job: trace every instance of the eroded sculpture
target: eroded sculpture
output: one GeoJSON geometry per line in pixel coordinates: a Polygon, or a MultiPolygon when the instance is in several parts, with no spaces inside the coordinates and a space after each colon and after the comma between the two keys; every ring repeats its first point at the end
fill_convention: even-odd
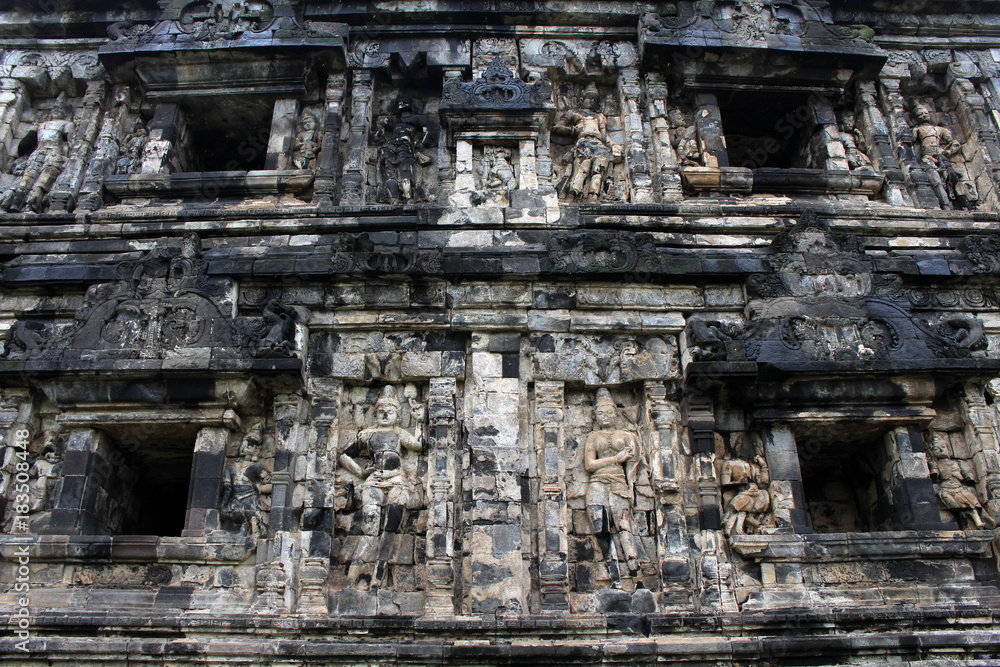
{"type": "Polygon", "coordinates": [[[406,203],[422,200],[425,195],[420,176],[421,167],[431,164],[432,158],[423,151],[437,144],[437,126],[427,116],[415,113],[411,96],[401,94],[397,97],[393,114],[380,118],[373,139],[379,145],[377,159],[378,194],[380,200],[389,203],[406,203]]]}
{"type": "Polygon", "coordinates": [[[227,467],[223,483],[220,515],[224,521],[239,527],[254,536],[263,536],[267,531],[269,511],[271,506],[270,495],[272,491],[271,473],[260,461],[262,442],[262,431],[259,425],[248,431],[240,443],[237,460],[227,467]]]}
{"type": "Polygon", "coordinates": [[[636,477],[640,462],[639,443],[634,433],[618,428],[618,409],[608,390],[602,387],[597,393],[594,414],[595,429],[587,435],[584,446],[584,464],[588,477],[586,496],[587,512],[610,575],[613,588],[621,588],[622,565],[626,566],[629,576],[637,576],[639,569],[639,557],[634,538],[632,512],[636,477]]]}
{"type": "Polygon", "coordinates": [[[932,187],[939,200],[941,207],[945,209],[960,208],[973,208],[978,197],[971,183],[964,181],[950,160],[960,152],[961,146],[951,130],[934,122],[931,110],[927,105],[917,103],[913,106],[912,113],[915,124],[914,136],[918,145],[920,163],[927,168],[932,187]]]}
{"type": "Polygon", "coordinates": [[[574,141],[571,172],[565,175],[561,188],[575,198],[592,202],[598,201],[607,195],[610,184],[609,173],[612,163],[622,161],[623,148],[611,139],[608,132],[608,119],[600,110],[600,96],[595,85],[591,83],[587,87],[582,98],[581,109],[566,111],[553,129],[553,134],[569,137],[574,141]]]}
{"type": "Polygon", "coordinates": [[[67,161],[69,150],[69,142],[73,135],[75,128],[70,110],[67,106],[64,98],[61,94],[50,112],[48,120],[39,123],[36,131],[37,145],[25,161],[15,165],[14,170],[19,179],[0,198],[0,208],[9,212],[22,211],[26,206],[37,212],[42,212],[47,206],[46,197],[59,177],[67,161]]]}
{"type": "MultiPolygon", "coordinates": [[[[396,387],[387,384],[382,390],[374,408],[374,426],[362,429],[348,444],[339,458],[340,464],[356,478],[354,494],[360,499],[362,537],[355,550],[348,574],[349,579],[361,588],[366,584],[372,587],[384,586],[387,581],[390,557],[395,546],[395,538],[403,524],[405,511],[421,508],[425,503],[423,489],[416,475],[416,468],[413,464],[413,455],[419,455],[423,449],[423,440],[419,432],[413,433],[400,426],[401,407],[396,387]]],[[[415,400],[415,391],[408,393],[404,388],[404,397],[409,402],[415,400]]]]}

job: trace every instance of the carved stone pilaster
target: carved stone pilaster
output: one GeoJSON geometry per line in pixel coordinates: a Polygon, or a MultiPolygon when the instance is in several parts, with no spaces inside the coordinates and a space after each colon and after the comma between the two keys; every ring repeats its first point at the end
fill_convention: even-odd
{"type": "Polygon", "coordinates": [[[858,126],[865,138],[875,170],[886,173],[885,196],[888,202],[897,205],[909,204],[909,196],[905,188],[902,170],[894,149],[889,126],[879,107],[876,90],[874,83],[866,82],[858,84],[858,91],[860,99],[858,126]]]}
{"type": "Polygon", "coordinates": [[[624,155],[629,177],[631,199],[632,203],[647,203],[653,201],[653,184],[650,172],[649,145],[644,129],[640,106],[640,100],[642,92],[638,70],[634,68],[626,68],[619,71],[618,84],[618,92],[621,115],[626,137],[624,149],[624,155]]]}
{"type": "Polygon", "coordinates": [[[457,442],[455,425],[456,411],[455,399],[456,383],[455,378],[432,378],[430,382],[428,401],[429,428],[428,433],[428,495],[427,552],[425,614],[433,616],[450,616],[455,614],[454,585],[455,581],[454,560],[454,537],[455,523],[454,502],[456,487],[457,442]]]}
{"type": "Polygon", "coordinates": [[[695,118],[699,148],[702,154],[706,167],[714,168],[730,166],[724,137],[718,99],[714,93],[700,93],[695,96],[696,113],[695,118]]]}
{"type": "Polygon", "coordinates": [[[973,469],[975,473],[977,491],[980,499],[986,499],[985,507],[994,525],[1000,525],[1000,445],[994,425],[992,409],[986,405],[982,390],[978,384],[971,383],[965,387],[964,396],[971,437],[967,437],[972,455],[973,469]]]}
{"type": "Polygon", "coordinates": [[[340,141],[340,132],[342,112],[342,104],[345,93],[346,79],[343,74],[331,74],[328,79],[325,99],[326,107],[322,135],[322,148],[316,162],[316,173],[314,189],[313,202],[320,205],[332,205],[336,184],[336,176],[339,171],[340,141]]]}
{"type": "Polygon", "coordinates": [[[371,70],[353,70],[352,77],[350,130],[342,179],[340,203],[344,205],[356,205],[364,202],[365,166],[365,155],[372,118],[372,94],[373,88],[371,70]]]}
{"type": "Polygon", "coordinates": [[[540,432],[537,449],[541,480],[539,521],[540,527],[539,552],[539,564],[542,612],[568,612],[568,551],[566,489],[566,474],[563,425],[564,411],[564,383],[560,381],[538,381],[535,385],[536,405],[536,423],[540,432]]]}
{"type": "Polygon", "coordinates": [[[77,208],[89,211],[97,210],[103,206],[102,190],[105,175],[113,174],[125,137],[124,125],[129,115],[129,89],[125,86],[118,86],[113,92],[112,108],[104,115],[94,149],[88,164],[79,194],[77,208]]]}
{"type": "Polygon", "coordinates": [[[958,118],[968,142],[981,147],[988,158],[983,161],[967,162],[968,176],[978,190],[979,208],[995,210],[997,198],[996,184],[1000,183],[1000,142],[995,124],[991,120],[985,98],[971,80],[960,75],[970,73],[963,70],[969,67],[976,69],[972,63],[954,63],[948,67],[951,80],[949,87],[949,95],[956,108],[958,118]],[[983,168],[978,173],[974,171],[981,163],[983,168]]]}
{"type": "Polygon", "coordinates": [[[307,402],[299,396],[289,394],[279,396],[275,399],[274,406],[275,436],[275,463],[272,478],[272,504],[269,522],[269,533],[272,538],[279,531],[291,530],[294,485],[293,475],[297,458],[303,453],[305,424],[304,426],[307,402]]]}
{"type": "Polygon", "coordinates": [[[646,407],[651,427],[649,447],[651,476],[659,502],[657,506],[658,540],[658,549],[661,562],[668,558],[676,558],[687,551],[686,523],[683,510],[683,495],[681,491],[681,426],[679,405],[668,399],[666,386],[660,381],[646,381],[645,386],[646,407]]]}
{"type": "Polygon", "coordinates": [[[668,87],[661,74],[649,73],[646,78],[646,88],[649,114],[653,135],[652,157],[659,175],[659,190],[661,199],[665,201],[681,200],[683,196],[681,187],[680,166],[676,153],[673,147],[668,116],[668,87]]]}

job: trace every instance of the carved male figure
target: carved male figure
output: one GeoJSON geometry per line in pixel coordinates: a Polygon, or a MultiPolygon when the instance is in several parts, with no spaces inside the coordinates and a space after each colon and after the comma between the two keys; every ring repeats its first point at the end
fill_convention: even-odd
{"type": "Polygon", "coordinates": [[[68,119],[69,113],[60,98],[51,111],[49,120],[40,123],[37,129],[37,146],[24,164],[24,171],[13,187],[6,192],[0,200],[0,208],[6,211],[21,211],[27,206],[36,212],[41,212],[45,206],[45,198],[59,177],[67,159],[68,151],[68,142],[76,126],[68,119]]]}
{"type": "Polygon", "coordinates": [[[220,513],[223,519],[248,528],[249,534],[261,536],[267,528],[270,508],[270,495],[272,491],[271,473],[258,462],[262,443],[262,430],[259,425],[250,429],[241,441],[238,454],[240,460],[227,468],[223,484],[223,494],[220,513]]]}
{"type": "Polygon", "coordinates": [[[568,110],[553,129],[553,133],[570,136],[575,139],[572,176],[569,183],[569,191],[574,197],[584,198],[588,201],[598,201],[603,193],[605,183],[611,163],[621,161],[623,153],[621,146],[611,140],[608,134],[606,116],[599,111],[600,98],[595,85],[591,82],[586,89],[582,101],[583,109],[578,111],[568,110]]]}
{"type": "Polygon", "coordinates": [[[864,144],[863,136],[856,126],[856,118],[854,112],[848,109],[841,113],[838,124],[840,139],[844,146],[849,166],[852,170],[862,169],[867,170],[872,170],[872,161],[861,148],[864,144]]]}
{"type": "Polygon", "coordinates": [[[292,162],[296,169],[310,169],[320,149],[319,134],[317,128],[317,119],[312,113],[304,112],[299,122],[299,128],[294,141],[292,162]]]}
{"type": "Polygon", "coordinates": [[[769,472],[763,456],[758,455],[753,463],[742,459],[725,460],[722,470],[720,484],[729,493],[735,492],[725,505],[724,528],[727,534],[757,533],[762,525],[762,517],[770,508],[770,494],[768,490],[760,488],[760,484],[767,486],[770,482],[769,472]]]}
{"type": "Polygon", "coordinates": [[[943,209],[952,209],[954,204],[962,208],[969,208],[978,197],[969,183],[963,182],[949,159],[960,151],[961,146],[949,129],[933,123],[930,109],[926,105],[918,104],[913,107],[913,116],[917,124],[914,134],[919,144],[919,159],[928,169],[932,186],[943,209]]]}
{"type": "Polygon", "coordinates": [[[362,528],[365,539],[360,542],[351,567],[357,577],[358,566],[378,561],[372,577],[372,584],[385,582],[389,556],[394,542],[393,538],[400,528],[406,509],[416,509],[422,505],[422,495],[414,479],[409,476],[403,464],[404,451],[421,452],[423,446],[420,438],[400,427],[400,406],[394,386],[386,385],[375,405],[375,426],[361,430],[339,458],[340,463],[349,471],[363,480],[358,486],[362,507],[362,528]],[[362,469],[354,456],[368,455],[372,464],[362,469]]]}
{"type": "Polygon", "coordinates": [[[379,148],[378,167],[382,198],[391,203],[409,202],[421,196],[418,180],[420,166],[430,164],[431,158],[419,151],[433,145],[437,139],[436,127],[423,115],[414,114],[412,99],[404,94],[397,98],[395,115],[381,118],[374,139],[385,143],[379,148]]]}
{"type": "Polygon", "coordinates": [[[634,577],[639,570],[638,556],[632,533],[632,514],[634,474],[638,465],[639,451],[635,435],[617,427],[617,408],[607,389],[602,387],[597,393],[594,415],[596,429],[585,438],[584,466],[589,476],[586,498],[588,513],[607,564],[613,587],[621,588],[620,561],[625,560],[629,573],[634,577]]]}

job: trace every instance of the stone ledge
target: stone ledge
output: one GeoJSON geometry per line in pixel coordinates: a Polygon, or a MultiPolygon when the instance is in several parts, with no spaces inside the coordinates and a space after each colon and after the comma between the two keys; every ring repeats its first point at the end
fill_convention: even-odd
{"type": "Polygon", "coordinates": [[[756,561],[777,562],[812,562],[920,559],[982,558],[990,556],[993,531],[977,531],[882,531],[862,533],[739,535],[730,537],[731,547],[740,555],[756,561]]]}
{"type": "Polygon", "coordinates": [[[16,562],[26,546],[31,562],[80,563],[200,563],[206,564],[240,563],[257,550],[252,540],[237,536],[223,536],[203,538],[132,535],[108,536],[76,536],[54,535],[30,536],[0,535],[0,556],[9,561],[16,562]]]}

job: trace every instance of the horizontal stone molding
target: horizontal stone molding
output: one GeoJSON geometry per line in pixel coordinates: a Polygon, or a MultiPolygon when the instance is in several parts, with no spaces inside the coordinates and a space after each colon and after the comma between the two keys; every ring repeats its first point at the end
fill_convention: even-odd
{"type": "Polygon", "coordinates": [[[196,563],[210,564],[239,563],[255,552],[256,548],[253,540],[238,536],[186,537],[168,537],[137,535],[95,536],[65,536],[59,535],[25,536],[0,535],[0,554],[6,561],[17,562],[26,547],[31,562],[76,563],[196,563]]]}
{"type": "Polygon", "coordinates": [[[731,536],[730,543],[734,551],[742,556],[756,561],[771,562],[814,562],[916,559],[983,558],[990,556],[993,531],[881,531],[862,533],[739,535],[731,536]]]}

